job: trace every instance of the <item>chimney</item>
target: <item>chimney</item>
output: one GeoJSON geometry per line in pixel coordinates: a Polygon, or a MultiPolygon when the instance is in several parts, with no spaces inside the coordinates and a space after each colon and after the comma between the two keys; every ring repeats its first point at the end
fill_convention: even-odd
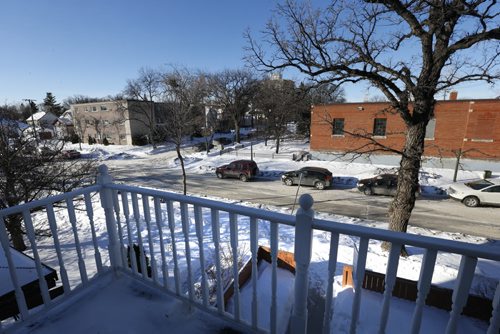
{"type": "Polygon", "coordinates": [[[456,91],[451,91],[450,93],[449,100],[457,100],[458,94],[458,92],[456,91]]]}

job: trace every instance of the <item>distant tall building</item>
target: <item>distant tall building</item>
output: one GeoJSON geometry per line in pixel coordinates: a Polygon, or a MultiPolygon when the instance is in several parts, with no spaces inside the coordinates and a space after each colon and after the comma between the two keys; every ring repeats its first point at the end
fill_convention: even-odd
{"type": "Polygon", "coordinates": [[[152,113],[151,102],[132,100],[117,100],[115,101],[96,102],[70,105],[73,116],[73,122],[77,133],[83,142],[88,143],[90,138],[94,139],[97,143],[103,143],[105,138],[110,143],[124,145],[132,145],[134,137],[148,136],[150,131],[151,118],[156,126],[156,113],[159,104],[153,102],[153,108],[155,115],[151,115],[152,113]]]}
{"type": "Polygon", "coordinates": [[[282,75],[283,74],[279,73],[274,72],[276,73],[272,73],[269,75],[269,79],[272,80],[283,80],[282,75]]]}

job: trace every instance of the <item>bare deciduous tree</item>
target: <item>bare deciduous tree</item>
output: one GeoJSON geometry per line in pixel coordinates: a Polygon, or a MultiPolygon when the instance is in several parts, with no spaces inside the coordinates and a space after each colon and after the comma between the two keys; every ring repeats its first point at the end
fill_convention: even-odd
{"type": "Polygon", "coordinates": [[[205,76],[193,74],[187,69],[174,68],[163,75],[161,83],[163,90],[161,108],[162,125],[161,130],[167,141],[174,144],[182,170],[183,182],[183,193],[187,194],[187,188],[186,175],[183,157],[181,153],[181,146],[186,136],[190,136],[196,128],[203,124],[204,120],[204,109],[203,102],[207,93],[205,76]]]}
{"type": "MultiPolygon", "coordinates": [[[[64,145],[62,141],[56,143],[52,140],[46,147],[41,141],[37,145],[34,138],[20,123],[4,117],[0,114],[2,121],[0,125],[0,209],[14,206],[29,202],[63,192],[70,191],[76,187],[80,187],[91,180],[90,176],[95,174],[94,162],[90,160],[80,160],[62,161],[59,157],[64,145]]],[[[26,249],[24,237],[25,232],[22,215],[16,214],[5,217],[5,224],[14,247],[21,251],[26,249]]]]}
{"type": "Polygon", "coordinates": [[[239,69],[235,70],[225,70],[210,76],[210,83],[211,93],[213,96],[214,102],[222,107],[225,114],[229,116],[233,124],[235,132],[235,141],[239,143],[240,141],[240,125],[244,117],[249,110],[251,101],[256,89],[256,85],[257,81],[252,73],[246,70],[239,69]]]}
{"type": "Polygon", "coordinates": [[[267,79],[260,81],[253,101],[253,105],[257,112],[262,115],[265,122],[266,137],[270,136],[274,137],[276,144],[276,153],[279,153],[280,142],[287,132],[287,125],[292,122],[297,120],[301,106],[306,107],[301,103],[306,101],[306,96],[300,90],[295,87],[295,83],[290,80],[280,80],[267,79]]]}
{"type": "Polygon", "coordinates": [[[284,4],[277,7],[278,18],[269,22],[264,33],[264,44],[259,43],[247,33],[249,60],[254,66],[272,71],[291,68],[324,82],[333,82],[337,84],[367,82],[379,90],[386,97],[393,109],[397,111],[406,124],[406,140],[402,150],[397,193],[390,207],[390,230],[405,232],[414,206],[423,149],[426,126],[433,114],[436,93],[465,82],[483,80],[491,83],[499,78],[499,54],[500,46],[499,9],[496,1],[380,0],[334,2],[320,10],[313,9],[309,3],[299,4],[291,0],[287,0],[284,4]],[[262,45],[270,46],[267,53],[262,45]]]}

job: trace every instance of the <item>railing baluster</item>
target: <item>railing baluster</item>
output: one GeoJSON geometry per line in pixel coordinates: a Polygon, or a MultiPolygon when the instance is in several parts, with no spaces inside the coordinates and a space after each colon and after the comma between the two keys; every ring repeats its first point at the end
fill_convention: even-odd
{"type": "Polygon", "coordinates": [[[437,255],[437,251],[432,249],[427,249],[425,253],[421,267],[420,276],[418,282],[418,290],[416,304],[412,320],[411,329],[411,334],[417,334],[420,332],[420,328],[422,319],[423,308],[425,305],[425,301],[430,290],[435,263],[437,255]]]}
{"type": "Polygon", "coordinates": [[[174,263],[174,270],[175,290],[177,295],[180,295],[180,274],[178,262],[178,258],[176,245],[175,232],[175,219],[173,205],[172,201],[167,201],[167,207],[168,223],[171,235],[172,251],[174,263]]]}
{"type": "Polygon", "coordinates": [[[72,228],[74,238],[75,242],[75,246],[77,253],[78,261],[78,265],[83,286],[88,282],[88,280],[85,263],[83,257],[80,243],[76,223],[76,219],[74,207],[73,202],[71,198],[66,198],[66,202],[69,218],[72,228]]]}
{"type": "Polygon", "coordinates": [[[385,333],[387,322],[389,315],[390,305],[392,294],[396,280],[399,258],[401,251],[402,245],[397,243],[392,243],[389,255],[385,279],[385,284],[383,302],[381,314],[381,319],[379,329],[379,333],[381,334],[385,333]]]}
{"type": "Polygon", "coordinates": [[[35,237],[35,233],[33,225],[30,211],[26,210],[22,211],[24,223],[26,229],[27,235],[30,242],[33,254],[33,257],[35,261],[35,265],[38,276],[39,285],[44,305],[50,304],[51,300],[48,290],[47,282],[45,279],[41,262],[38,252],[35,237]]]}
{"type": "Polygon", "coordinates": [[[238,233],[237,216],[235,213],[229,212],[230,222],[230,242],[232,250],[233,264],[232,263],[233,271],[233,282],[234,290],[233,294],[234,308],[234,317],[238,322],[240,319],[240,302],[239,279],[238,256],[238,233]]]}
{"type": "Polygon", "coordinates": [[[355,281],[354,283],[355,287],[354,286],[355,292],[352,307],[350,329],[350,333],[352,334],[356,333],[357,322],[359,317],[360,306],[361,300],[362,284],[364,279],[365,270],[367,255],[368,245],[369,239],[362,237],[360,240],[359,247],[356,264],[354,267],[355,271],[353,277],[355,281]]]}
{"type": "Polygon", "coordinates": [[[333,294],[333,286],[334,278],[336,270],[339,239],[339,233],[334,233],[332,232],[330,236],[330,247],[328,269],[328,282],[326,294],[325,309],[323,321],[323,333],[325,334],[330,333],[330,325],[331,319],[333,312],[333,306],[332,302],[333,294]]]}
{"type": "Polygon", "coordinates": [[[487,334],[495,334],[499,333],[500,329],[500,281],[497,285],[496,291],[494,297],[492,301],[492,315],[490,319],[490,324],[488,329],[487,334]]]}
{"type": "Polygon", "coordinates": [[[130,223],[130,216],[128,196],[128,192],[121,192],[122,201],[122,205],[124,213],[124,217],[127,228],[128,246],[129,247],[128,252],[128,261],[131,263],[128,263],[126,268],[131,267],[133,273],[138,275],[138,265],[135,253],[133,246],[133,240],[131,228],[130,223]]]}
{"type": "Polygon", "coordinates": [[[168,290],[169,289],[168,282],[168,268],[166,260],[166,255],[164,242],[163,235],[163,228],[162,224],[163,222],[160,199],[158,197],[154,197],[155,216],[158,232],[160,244],[161,260],[162,258],[161,264],[163,283],[164,288],[168,290]]]}
{"type": "Polygon", "coordinates": [[[27,318],[29,314],[25,298],[25,296],[18,279],[16,269],[16,265],[13,261],[9,243],[9,240],[3,216],[0,216],[0,242],[2,246],[7,262],[12,284],[13,284],[15,292],[15,296],[19,311],[23,320],[27,318]]]}
{"type": "Polygon", "coordinates": [[[184,235],[185,245],[185,252],[187,268],[187,274],[188,292],[189,298],[192,302],[194,297],[193,286],[192,276],[191,259],[190,245],[189,230],[189,221],[188,208],[187,203],[181,201],[180,205],[181,209],[181,214],[182,230],[184,235]]]}
{"type": "Polygon", "coordinates": [[[95,231],[92,203],[89,192],[84,195],[87,217],[88,217],[91,229],[92,240],[94,248],[94,252],[96,264],[97,269],[98,273],[102,271],[102,262],[100,253],[99,248],[97,242],[96,232],[95,231]]]}
{"type": "Polygon", "coordinates": [[[207,280],[205,264],[204,250],[203,231],[202,208],[196,204],[194,207],[194,212],[196,232],[199,246],[199,251],[201,271],[201,281],[202,297],[203,305],[208,308],[208,295],[207,280]]]}
{"type": "Polygon", "coordinates": [[[115,215],[116,223],[118,227],[118,235],[120,246],[121,252],[122,268],[126,268],[128,267],[127,258],[127,254],[125,246],[123,231],[120,212],[120,206],[118,194],[118,191],[114,190],[113,193],[113,204],[115,215]]]}
{"type": "Polygon", "coordinates": [[[212,238],[214,243],[215,260],[216,272],[216,289],[217,307],[219,314],[223,314],[225,307],[224,303],[222,277],[221,271],[220,250],[220,233],[219,214],[219,210],[211,209],[212,238]]]}
{"type": "Polygon", "coordinates": [[[468,294],[472,281],[477,261],[477,258],[463,255],[461,259],[458,275],[455,288],[452,295],[452,309],[450,313],[450,318],[448,322],[446,330],[446,334],[456,333],[458,319],[467,301],[469,293],[468,294]]]}
{"type": "Polygon", "coordinates": [[[271,226],[271,247],[272,269],[272,282],[271,286],[272,290],[271,297],[271,310],[270,332],[274,334],[277,332],[277,277],[278,243],[278,224],[274,222],[270,222],[271,226]]]}
{"type": "Polygon", "coordinates": [[[148,236],[148,241],[151,267],[152,271],[152,278],[155,283],[158,284],[158,277],[156,260],[154,254],[153,242],[152,238],[151,229],[151,218],[149,202],[149,197],[143,194],[142,198],[144,217],[146,224],[148,236]]]}
{"type": "Polygon", "coordinates": [[[65,267],[64,262],[61,251],[60,243],[57,228],[56,220],[52,204],[48,204],[46,210],[47,212],[47,216],[53,239],[54,239],[54,247],[55,245],[59,266],[59,270],[61,277],[62,282],[64,291],[65,294],[71,291],[67,271],[65,267]]]}
{"type": "Polygon", "coordinates": [[[252,306],[251,304],[252,312],[252,326],[255,331],[258,327],[258,311],[257,307],[258,305],[257,290],[258,268],[258,224],[256,218],[252,217],[250,220],[250,235],[252,259],[252,273],[251,277],[252,283],[252,306]]]}
{"type": "MultiPolygon", "coordinates": [[[[142,236],[142,232],[140,222],[140,213],[139,209],[137,193],[131,193],[133,213],[135,224],[136,222],[136,231],[138,243],[139,251],[140,270],[143,278],[146,279],[147,277],[147,265],[145,257],[145,253],[143,243],[142,236]]],[[[131,246],[132,253],[131,251],[131,255],[135,256],[135,250],[131,246]]]]}

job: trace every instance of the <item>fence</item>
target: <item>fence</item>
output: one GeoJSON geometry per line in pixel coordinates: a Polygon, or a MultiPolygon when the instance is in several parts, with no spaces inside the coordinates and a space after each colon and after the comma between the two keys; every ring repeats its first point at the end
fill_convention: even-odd
{"type": "MultiPolygon", "coordinates": [[[[356,238],[357,255],[354,265],[354,295],[351,312],[350,333],[356,332],[360,310],[362,284],[365,271],[369,240],[388,241],[391,245],[386,272],[383,300],[377,332],[384,333],[387,324],[401,246],[405,245],[423,248],[425,253],[421,267],[416,304],[411,327],[411,333],[418,333],[422,322],[422,312],[430,286],[438,252],[448,252],[460,255],[462,259],[453,294],[453,301],[446,333],[456,333],[458,319],[466,302],[478,258],[500,262],[500,254],[489,251],[480,246],[433,238],[315,219],[311,195],[303,195],[300,199],[300,208],[295,216],[195,197],[113,183],[105,166],[101,166],[97,185],[14,207],[0,211],[0,239],[8,264],[9,275],[20,311],[21,323],[30,321],[35,314],[49,308],[89,284],[89,280],[109,271],[127,271],[139,279],[151,282],[193,306],[231,319],[253,329],[275,333],[283,330],[278,322],[277,273],[279,235],[292,231],[296,264],[293,309],[289,326],[293,333],[306,333],[308,317],[307,303],[313,229],[329,234],[328,280],[322,331],[329,333],[333,310],[333,282],[337,269],[337,258],[340,234],[356,238]],[[43,305],[35,310],[28,310],[16,267],[11,255],[8,237],[4,222],[16,214],[22,214],[36,269],[43,305]],[[264,238],[270,246],[272,265],[271,298],[268,324],[264,324],[258,317],[257,271],[258,243],[264,238]],[[238,251],[243,243],[249,245],[252,266],[251,283],[251,318],[242,318],[239,279],[230,279],[239,276],[238,251]],[[42,270],[41,252],[47,252],[48,244],[53,245],[64,290],[62,297],[51,300],[42,270]],[[53,239],[39,247],[35,234],[34,221],[48,223],[53,239]],[[224,284],[227,280],[232,282],[234,307],[229,310],[225,309],[223,298],[224,284]],[[60,239],[61,230],[70,227],[72,240],[62,247],[60,239]],[[223,262],[220,255],[226,243],[230,249],[230,261],[223,262]],[[135,243],[141,250],[138,257],[127,252],[135,243]],[[208,277],[206,268],[214,266],[215,278],[208,277]],[[73,252],[75,261],[67,261],[68,252],[73,252]],[[151,265],[151,276],[143,269],[151,265]],[[211,260],[207,250],[215,254],[211,260]],[[55,209],[63,202],[64,208],[55,209]]],[[[497,287],[488,332],[497,334],[500,326],[500,287],[497,287]]]]}

